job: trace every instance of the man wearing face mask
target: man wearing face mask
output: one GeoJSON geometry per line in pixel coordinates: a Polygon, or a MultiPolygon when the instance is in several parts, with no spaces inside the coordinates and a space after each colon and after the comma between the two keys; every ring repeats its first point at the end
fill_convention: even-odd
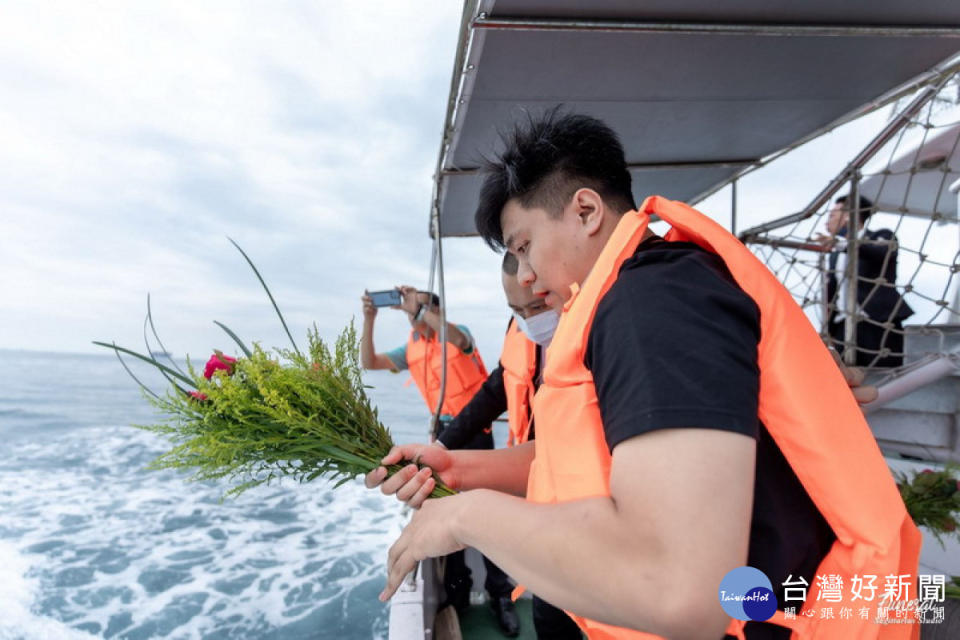
{"type": "Polygon", "coordinates": [[[500,362],[471,400],[447,426],[437,441],[448,449],[460,449],[505,411],[508,412],[509,428],[508,447],[533,439],[532,410],[532,398],[538,386],[545,352],[558,323],[559,315],[544,303],[543,298],[533,295],[529,287],[522,287],[517,280],[517,260],[510,254],[505,254],[502,269],[502,281],[508,304],[513,313],[505,337],[500,362]]]}
{"type": "MultiPolygon", "coordinates": [[[[540,382],[546,352],[558,323],[559,314],[544,303],[544,299],[533,294],[530,288],[520,285],[517,279],[518,262],[515,256],[506,252],[502,266],[502,281],[508,305],[513,312],[505,337],[499,365],[490,375],[467,406],[451,421],[440,435],[437,444],[450,449],[459,449],[486,429],[490,423],[505,411],[508,415],[509,429],[508,446],[519,445],[535,438],[535,432],[532,415],[532,401],[540,382]]],[[[562,611],[534,595],[533,600],[533,620],[538,637],[559,640],[580,640],[581,636],[578,626],[562,611]]],[[[495,611],[514,611],[513,601],[505,597],[500,603],[493,603],[495,611]]]]}

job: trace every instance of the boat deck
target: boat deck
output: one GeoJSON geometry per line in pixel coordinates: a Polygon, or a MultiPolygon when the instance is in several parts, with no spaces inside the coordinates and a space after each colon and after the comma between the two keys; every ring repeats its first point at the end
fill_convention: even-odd
{"type": "MultiPolygon", "coordinates": [[[[485,603],[478,605],[472,605],[460,618],[460,628],[463,640],[487,640],[504,638],[505,636],[501,633],[489,604],[485,603]]],[[[520,634],[515,637],[521,640],[527,639],[535,640],[537,636],[534,629],[532,614],[532,599],[526,598],[519,598],[516,603],[517,611],[520,618],[520,634]]]]}

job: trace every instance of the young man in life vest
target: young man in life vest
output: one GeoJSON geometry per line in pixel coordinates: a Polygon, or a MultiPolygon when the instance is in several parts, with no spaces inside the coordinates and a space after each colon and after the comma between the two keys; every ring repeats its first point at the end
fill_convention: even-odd
{"type": "MultiPolygon", "coordinates": [[[[411,331],[406,344],[386,353],[377,353],[374,346],[373,333],[377,310],[369,296],[362,296],[364,320],[361,342],[361,364],[366,369],[408,370],[430,411],[435,411],[439,398],[443,360],[442,350],[438,338],[441,321],[438,296],[407,286],[400,286],[401,304],[393,308],[405,311],[411,325],[411,331]]],[[[444,396],[439,436],[443,437],[446,427],[471,399],[487,378],[485,367],[474,347],[472,336],[466,326],[447,322],[447,383],[444,396]]],[[[484,556],[486,572],[485,585],[494,614],[503,633],[513,637],[519,633],[519,620],[509,596],[513,588],[505,573],[484,556]]],[[[444,585],[447,597],[445,604],[451,604],[462,614],[468,606],[472,580],[462,550],[447,556],[444,579],[444,585]]],[[[493,449],[493,441],[489,420],[486,427],[459,444],[464,449],[493,449]]]]}
{"type": "MultiPolygon", "coordinates": [[[[623,149],[613,131],[595,118],[553,112],[516,129],[483,186],[476,227],[490,244],[506,247],[519,261],[518,280],[564,313],[548,352],[543,382],[533,404],[538,438],[532,443],[494,452],[445,452],[436,447],[397,447],[383,462],[418,458],[461,494],[425,502],[388,553],[387,599],[418,560],[470,545],[483,551],[528,589],[569,612],[589,638],[720,638],[727,632],[741,638],[818,638],[911,638],[916,626],[805,614],[816,609],[863,606],[850,588],[855,577],[898,575],[907,599],[914,598],[920,539],[863,416],[825,346],[789,293],[745,247],[713,221],[683,204],[652,196],[636,208],[623,149]],[[780,608],[765,623],[732,621],[719,605],[718,588],[729,571],[747,565],[767,575],[780,608]],[[808,585],[805,601],[786,603],[784,583],[808,585]],[[673,227],[662,239],[646,229],[653,214],[673,227]],[[835,574],[846,587],[828,594],[829,580],[835,574]],[[785,616],[784,606],[797,606],[796,620],[785,616]]],[[[433,481],[411,464],[386,481],[383,468],[369,474],[366,482],[408,500],[432,489],[433,481]]]]}

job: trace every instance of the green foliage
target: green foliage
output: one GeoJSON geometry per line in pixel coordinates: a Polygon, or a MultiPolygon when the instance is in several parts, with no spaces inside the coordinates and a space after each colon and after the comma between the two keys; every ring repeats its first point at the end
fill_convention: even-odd
{"type": "MultiPolygon", "coordinates": [[[[297,350],[277,349],[271,354],[255,343],[249,357],[237,360],[233,374],[218,370],[209,381],[188,364],[190,382],[206,399],[198,399],[173,386],[164,396],[147,399],[166,416],[163,423],[140,427],[168,437],[175,446],[152,463],[153,469],[192,469],[194,480],[227,480],[235,485],[226,494],[233,495],[280,477],[291,477],[302,483],[322,476],[335,480],[339,485],[375,469],[394,444],[367,397],[358,360],[358,339],[352,323],[341,333],[332,349],[321,340],[315,326],[308,332],[309,350],[306,356],[297,350]]],[[[431,497],[451,496],[453,492],[436,477],[437,485],[431,497]]],[[[398,464],[387,468],[391,474],[402,468],[398,464]]]]}
{"type": "Polygon", "coordinates": [[[948,465],[945,469],[937,471],[926,469],[921,472],[909,475],[902,473],[896,473],[897,483],[908,512],[918,526],[922,526],[932,532],[942,545],[944,536],[960,536],[958,529],[960,514],[960,481],[956,476],[957,467],[948,465]]]}

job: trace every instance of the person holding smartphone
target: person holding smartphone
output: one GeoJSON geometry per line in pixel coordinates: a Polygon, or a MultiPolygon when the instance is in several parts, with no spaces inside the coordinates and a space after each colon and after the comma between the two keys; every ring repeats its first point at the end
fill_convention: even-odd
{"type": "MultiPolygon", "coordinates": [[[[438,295],[408,286],[400,286],[393,290],[378,292],[366,292],[362,298],[364,319],[361,341],[361,365],[366,369],[408,370],[430,411],[434,412],[439,401],[443,363],[442,347],[438,338],[441,326],[438,295]],[[379,305],[405,311],[411,328],[407,343],[387,352],[376,352],[373,340],[374,324],[379,305]]],[[[467,405],[487,378],[487,372],[468,327],[447,322],[446,333],[448,345],[446,358],[447,379],[441,412],[441,423],[438,436],[442,437],[447,424],[467,405]]],[[[509,596],[513,588],[505,573],[484,557],[487,575],[485,585],[495,617],[505,636],[516,636],[519,632],[519,620],[509,596]]],[[[452,604],[461,614],[468,606],[472,582],[470,569],[466,565],[463,550],[447,555],[444,585],[447,595],[446,604],[452,604]]],[[[493,438],[489,420],[485,427],[457,447],[464,449],[493,449],[493,438]]]]}

